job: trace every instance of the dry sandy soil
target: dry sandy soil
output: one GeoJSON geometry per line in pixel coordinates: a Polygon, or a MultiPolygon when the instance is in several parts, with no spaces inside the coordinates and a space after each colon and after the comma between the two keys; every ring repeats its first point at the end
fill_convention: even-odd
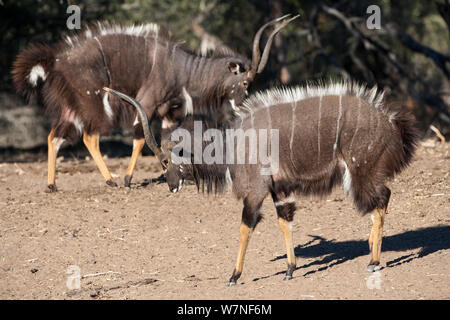
{"type": "MultiPolygon", "coordinates": [[[[52,194],[46,193],[46,161],[0,164],[0,298],[5,299],[450,299],[450,145],[429,140],[421,145],[413,165],[389,184],[393,193],[385,226],[381,272],[369,275],[365,270],[369,260],[367,238],[371,226],[370,215],[360,217],[340,189],[324,199],[298,198],[294,232],[294,241],[298,267],[291,281],[282,281],[286,265],[284,243],[271,199],[264,202],[265,219],[259,224],[251,240],[242,277],[234,288],[225,286],[233,269],[238,246],[241,204],[229,194],[219,197],[197,194],[195,186],[187,186],[179,194],[171,194],[166,184],[148,183],[146,179],[157,177],[161,173],[153,157],[145,157],[140,160],[132,188],[108,188],[92,160],[60,159],[57,182],[60,192],[52,194]],[[72,284],[69,266],[79,267],[81,279],[80,290],[70,290],[66,283],[72,284]]],[[[128,158],[106,159],[121,185],[128,158]]]]}

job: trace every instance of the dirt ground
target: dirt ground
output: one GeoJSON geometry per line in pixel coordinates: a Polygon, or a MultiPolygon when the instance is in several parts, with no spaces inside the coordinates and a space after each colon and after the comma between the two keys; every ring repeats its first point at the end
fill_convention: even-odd
{"type": "Polygon", "coordinates": [[[450,144],[428,140],[422,144],[412,165],[388,185],[393,192],[385,225],[381,271],[372,275],[365,272],[370,257],[367,239],[371,224],[370,215],[361,217],[340,189],[324,199],[298,198],[294,230],[294,239],[297,267],[292,281],[282,281],[286,267],[284,243],[272,201],[266,198],[263,209],[265,218],[258,226],[251,239],[242,276],[235,287],[225,287],[233,269],[238,248],[241,204],[229,194],[219,197],[198,194],[194,185],[186,186],[179,194],[171,194],[166,184],[148,183],[148,179],[159,177],[160,170],[153,156],[140,159],[132,188],[124,188],[122,179],[129,158],[106,159],[107,163],[121,186],[117,188],[107,187],[92,160],[59,159],[57,183],[60,192],[52,194],[46,193],[46,162],[0,163],[0,299],[450,299],[450,144]],[[81,288],[75,290],[78,270],[81,288]]]}

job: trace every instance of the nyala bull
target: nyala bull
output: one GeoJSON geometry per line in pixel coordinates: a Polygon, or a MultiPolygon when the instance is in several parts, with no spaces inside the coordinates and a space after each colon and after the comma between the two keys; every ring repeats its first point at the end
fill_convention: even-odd
{"type": "MultiPolygon", "coordinates": [[[[100,89],[107,85],[137,99],[142,105],[150,122],[156,116],[162,117],[162,127],[169,127],[174,125],[187,114],[194,113],[193,106],[206,106],[210,112],[222,112],[218,108],[226,107],[232,113],[235,104],[240,104],[247,95],[247,90],[257,74],[262,72],[267,63],[273,37],[293,19],[285,16],[265,23],[254,36],[252,61],[232,51],[207,57],[195,55],[181,48],[179,42],[174,41],[155,24],[124,27],[116,24],[100,23],[95,28],[88,28],[78,35],[69,37],[54,46],[32,45],[18,55],[12,73],[17,91],[27,98],[35,95],[53,124],[48,139],[48,191],[57,191],[55,181],[57,152],[64,141],[74,143],[80,135],[108,185],[117,186],[102,158],[99,147],[99,136],[110,135],[113,129],[121,124],[134,125],[133,153],[125,176],[125,186],[129,186],[137,160],[144,146],[143,129],[135,110],[100,89]],[[262,54],[259,47],[262,34],[266,28],[279,22],[279,26],[272,31],[262,54]]],[[[150,149],[157,155],[157,145],[150,145],[150,149]]]]}
{"type": "MultiPolygon", "coordinates": [[[[367,271],[372,272],[379,269],[383,226],[391,192],[385,183],[409,164],[412,158],[418,136],[414,124],[414,117],[409,113],[386,104],[381,91],[350,83],[338,83],[325,86],[272,89],[252,96],[244,101],[242,110],[247,110],[245,116],[232,122],[217,125],[206,118],[201,119],[205,129],[216,127],[224,133],[228,128],[259,131],[269,129],[278,131],[278,162],[270,174],[262,174],[263,164],[234,164],[226,161],[229,140],[224,139],[223,160],[221,164],[194,163],[193,154],[189,163],[177,163],[173,161],[175,153],[170,152],[175,143],[169,140],[162,144],[166,160],[166,179],[172,193],[180,190],[184,179],[192,176],[198,187],[209,192],[222,191],[227,183],[232,183],[232,189],[237,198],[243,200],[242,220],[240,230],[240,245],[236,264],[228,285],[234,285],[242,272],[245,253],[250,236],[261,218],[261,206],[267,195],[271,195],[285,241],[287,253],[287,270],[285,280],[291,279],[296,266],[292,234],[292,224],[296,208],[294,194],[323,196],[329,194],[334,186],[341,185],[346,193],[353,201],[358,211],[363,214],[373,213],[373,224],[369,239],[371,257],[367,271]]],[[[188,118],[180,127],[192,132],[192,118],[188,118]]],[[[252,157],[250,145],[243,148],[247,160],[252,157]]],[[[131,103],[140,108],[135,100],[124,97],[131,103]]]]}

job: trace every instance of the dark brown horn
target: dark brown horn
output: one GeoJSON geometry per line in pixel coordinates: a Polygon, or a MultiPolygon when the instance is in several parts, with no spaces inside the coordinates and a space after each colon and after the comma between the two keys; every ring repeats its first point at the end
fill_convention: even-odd
{"type": "Polygon", "coordinates": [[[261,37],[263,32],[267,27],[276,23],[291,15],[292,14],[288,14],[271,21],[270,21],[265,24],[259,29],[255,35],[253,43],[252,60],[251,68],[249,72],[249,78],[253,79],[256,74],[257,69],[260,61],[261,55],[261,54],[259,46],[261,37]]]}
{"type": "Polygon", "coordinates": [[[274,36],[282,29],[293,20],[299,17],[299,15],[296,15],[290,19],[282,22],[281,25],[274,30],[269,37],[263,52],[263,54],[257,69],[256,73],[261,73],[265,67],[267,63],[269,54],[274,36]]]}
{"type": "Polygon", "coordinates": [[[163,166],[164,168],[165,166],[162,161],[163,159],[163,152],[158,146],[153,134],[148,124],[148,119],[146,114],[143,108],[138,101],[118,91],[111,89],[107,87],[104,87],[103,90],[110,92],[134,106],[136,109],[142,124],[144,133],[145,141],[149,147],[158,158],[163,166]]]}

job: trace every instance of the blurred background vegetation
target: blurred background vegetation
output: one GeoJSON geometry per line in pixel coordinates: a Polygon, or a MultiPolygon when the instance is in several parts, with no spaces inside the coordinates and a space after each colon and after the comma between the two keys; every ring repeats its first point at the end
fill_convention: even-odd
{"type": "MultiPolygon", "coordinates": [[[[126,24],[152,22],[158,23],[194,52],[199,52],[201,46],[227,46],[250,58],[252,38],[259,27],[270,19],[288,13],[298,13],[302,16],[281,32],[274,43],[268,65],[251,91],[281,84],[303,84],[307,81],[335,78],[353,79],[383,88],[388,94],[389,99],[394,99],[416,114],[424,134],[430,133],[429,129],[431,124],[446,135],[450,134],[450,34],[450,8],[448,0],[352,0],[330,1],[304,0],[150,0],[46,0],[0,0],[0,92],[14,92],[10,76],[11,66],[16,54],[29,44],[38,42],[55,43],[63,37],[78,32],[66,29],[66,21],[70,14],[66,13],[68,5],[75,4],[81,8],[81,28],[98,20],[114,21],[126,24]],[[381,10],[381,29],[368,30],[366,22],[371,13],[366,13],[369,5],[377,5],[381,10]]],[[[0,114],[5,107],[0,98],[0,114]]]]}

